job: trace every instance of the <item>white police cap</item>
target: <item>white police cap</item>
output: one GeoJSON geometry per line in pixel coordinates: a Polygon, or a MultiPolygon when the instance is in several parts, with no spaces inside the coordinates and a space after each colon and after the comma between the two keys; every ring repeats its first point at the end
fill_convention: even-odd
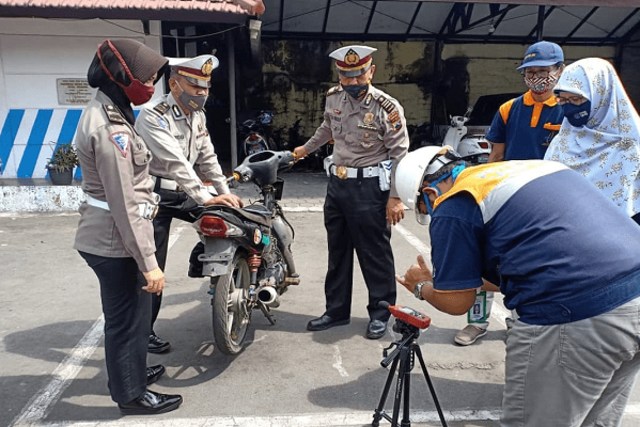
{"type": "Polygon", "coordinates": [[[336,60],[336,66],[340,74],[346,77],[355,77],[365,73],[372,66],[372,58],[371,54],[377,50],[376,48],[358,45],[351,45],[349,46],[345,46],[335,50],[329,54],[330,57],[336,60]]]}
{"type": "Polygon", "coordinates": [[[169,58],[169,64],[173,71],[187,79],[191,83],[203,87],[210,87],[210,83],[212,71],[219,66],[219,61],[214,55],[206,54],[191,58],[169,58]]]}

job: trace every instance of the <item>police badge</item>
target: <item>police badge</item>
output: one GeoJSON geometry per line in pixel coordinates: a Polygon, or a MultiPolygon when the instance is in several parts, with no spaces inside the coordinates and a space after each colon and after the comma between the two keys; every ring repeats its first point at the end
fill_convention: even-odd
{"type": "Polygon", "coordinates": [[[368,125],[372,123],[373,123],[374,117],[373,113],[371,112],[367,112],[364,116],[363,120],[364,124],[368,125]]]}

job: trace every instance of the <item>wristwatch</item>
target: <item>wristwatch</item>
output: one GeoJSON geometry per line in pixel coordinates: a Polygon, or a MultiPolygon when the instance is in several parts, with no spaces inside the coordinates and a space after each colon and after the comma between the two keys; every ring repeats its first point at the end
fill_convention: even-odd
{"type": "Polygon", "coordinates": [[[422,288],[424,284],[423,282],[418,282],[416,285],[415,289],[414,287],[414,295],[417,299],[422,300],[423,300],[422,293],[421,295],[422,288]]]}
{"type": "Polygon", "coordinates": [[[430,281],[421,281],[417,283],[415,288],[414,289],[414,295],[417,299],[421,300],[425,300],[422,296],[422,290],[423,286],[427,285],[428,286],[432,286],[434,282],[430,281]]]}

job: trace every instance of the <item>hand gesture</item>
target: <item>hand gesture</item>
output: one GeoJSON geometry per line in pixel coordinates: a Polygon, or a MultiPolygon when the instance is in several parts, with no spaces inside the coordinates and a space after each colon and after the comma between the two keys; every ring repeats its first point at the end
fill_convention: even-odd
{"type": "Polygon", "coordinates": [[[410,266],[403,276],[396,275],[396,281],[402,285],[411,292],[413,293],[418,282],[425,281],[433,281],[433,276],[427,264],[422,255],[417,255],[417,263],[410,266]]]}

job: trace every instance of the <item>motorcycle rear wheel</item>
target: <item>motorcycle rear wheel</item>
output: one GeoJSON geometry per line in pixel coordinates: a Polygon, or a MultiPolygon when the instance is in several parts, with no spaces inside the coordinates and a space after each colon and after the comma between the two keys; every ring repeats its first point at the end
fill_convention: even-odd
{"type": "Polygon", "coordinates": [[[251,311],[247,305],[250,282],[250,274],[247,262],[242,254],[236,254],[234,258],[231,273],[218,278],[212,304],[213,333],[216,347],[224,354],[233,355],[240,353],[244,347],[244,342],[251,319],[251,311]]]}

